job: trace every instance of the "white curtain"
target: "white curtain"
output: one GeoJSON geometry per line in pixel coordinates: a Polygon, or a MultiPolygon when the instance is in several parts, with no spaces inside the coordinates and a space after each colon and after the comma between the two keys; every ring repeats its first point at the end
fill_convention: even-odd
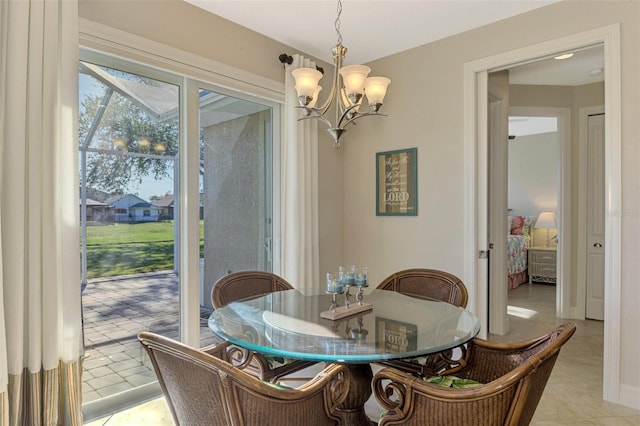
{"type": "Polygon", "coordinates": [[[284,138],[282,169],[283,182],[282,191],[282,276],[297,288],[318,286],[319,280],[318,203],[318,148],[317,119],[298,121],[301,116],[300,110],[294,107],[299,104],[294,87],[295,82],[291,73],[293,69],[304,67],[315,68],[315,63],[299,55],[293,55],[293,63],[285,66],[284,138]]]}
{"type": "Polygon", "coordinates": [[[77,138],[78,80],[78,0],[1,0],[0,6],[0,290],[0,425],[82,425],[81,404],[81,369],[82,339],[79,249],[79,198],[77,138]]]}

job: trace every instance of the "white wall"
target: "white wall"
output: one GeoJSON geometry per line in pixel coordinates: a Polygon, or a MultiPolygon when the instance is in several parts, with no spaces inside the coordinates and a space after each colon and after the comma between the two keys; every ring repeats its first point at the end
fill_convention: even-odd
{"type": "Polygon", "coordinates": [[[558,161],[557,156],[558,142],[558,132],[521,136],[509,142],[508,179],[508,205],[511,215],[527,215],[536,216],[543,211],[557,211],[558,161]]]}

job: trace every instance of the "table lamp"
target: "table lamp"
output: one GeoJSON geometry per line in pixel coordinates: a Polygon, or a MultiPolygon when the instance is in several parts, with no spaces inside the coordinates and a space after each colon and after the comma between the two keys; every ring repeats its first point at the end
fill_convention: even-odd
{"type": "Polygon", "coordinates": [[[533,228],[538,229],[546,229],[546,238],[545,247],[550,247],[550,242],[549,229],[553,229],[557,228],[556,221],[556,214],[553,212],[541,212],[538,217],[533,228]]]}

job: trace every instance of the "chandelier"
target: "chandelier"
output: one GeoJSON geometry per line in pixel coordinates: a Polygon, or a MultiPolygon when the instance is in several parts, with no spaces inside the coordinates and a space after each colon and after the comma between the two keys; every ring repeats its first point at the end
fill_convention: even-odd
{"type": "Polygon", "coordinates": [[[295,79],[295,87],[300,105],[304,116],[298,120],[313,119],[321,119],[328,127],[328,132],[332,135],[334,148],[339,148],[341,136],[346,132],[345,128],[359,118],[374,115],[383,115],[378,113],[382,105],[390,79],[383,77],[367,77],[371,69],[366,65],[352,65],[342,66],[347,50],[342,44],[342,36],[340,30],[340,19],[342,11],[342,1],[338,0],[337,11],[337,17],[335,21],[335,27],[337,35],[337,43],[332,49],[334,65],[333,85],[329,96],[321,106],[317,107],[319,94],[322,88],[318,83],[324,74],[314,68],[299,68],[292,71],[292,75],[295,79]],[[335,102],[335,122],[333,123],[325,116],[330,107],[335,102]],[[369,110],[360,111],[360,105],[366,95],[369,110]]]}

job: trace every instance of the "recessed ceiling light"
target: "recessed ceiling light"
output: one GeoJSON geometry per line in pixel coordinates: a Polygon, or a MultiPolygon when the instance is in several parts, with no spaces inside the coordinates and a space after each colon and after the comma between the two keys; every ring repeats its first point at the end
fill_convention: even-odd
{"type": "Polygon", "coordinates": [[[572,57],[575,54],[571,53],[566,53],[568,54],[563,54],[555,57],[554,59],[559,60],[567,59],[572,57]]]}
{"type": "Polygon", "coordinates": [[[603,74],[603,69],[599,68],[597,69],[593,69],[588,72],[588,75],[592,77],[597,77],[603,74]]]}

